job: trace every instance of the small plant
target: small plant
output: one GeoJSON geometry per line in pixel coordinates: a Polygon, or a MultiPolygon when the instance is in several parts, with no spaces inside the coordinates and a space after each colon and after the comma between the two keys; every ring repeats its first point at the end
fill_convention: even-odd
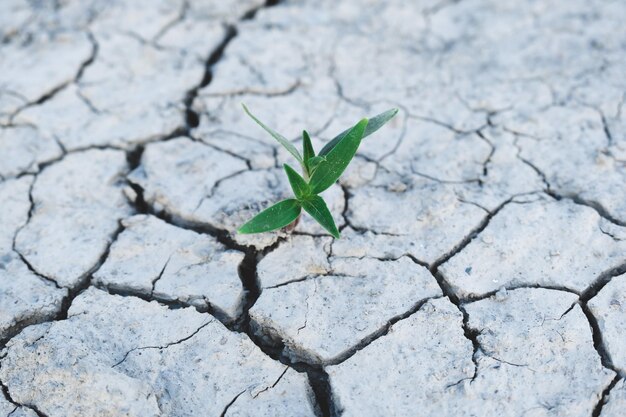
{"type": "Polygon", "coordinates": [[[268,127],[258,119],[243,105],[245,112],[259,125],[283,146],[300,164],[302,171],[302,176],[290,166],[284,163],[286,173],[295,197],[281,201],[266,209],[244,224],[238,231],[243,234],[251,234],[272,231],[289,225],[300,218],[302,208],[308,213],[335,238],[339,239],[340,235],[325,201],[318,195],[335,183],[344,171],[354,156],[360,144],[362,139],[374,133],[397,114],[398,109],[391,109],[368,120],[364,118],[351,128],[342,132],[325,145],[316,156],[310,138],[306,130],[302,132],[303,142],[303,154],[301,155],[293,144],[283,136],[268,127]]]}

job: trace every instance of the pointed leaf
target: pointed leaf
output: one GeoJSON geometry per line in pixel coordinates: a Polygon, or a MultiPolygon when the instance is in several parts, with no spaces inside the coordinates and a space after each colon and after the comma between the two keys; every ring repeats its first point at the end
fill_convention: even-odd
{"type": "Polygon", "coordinates": [[[303,199],[311,195],[311,189],[308,183],[291,167],[287,164],[284,164],[284,168],[288,177],[291,187],[294,193],[299,200],[303,199]]]}
{"type": "Polygon", "coordinates": [[[303,159],[306,165],[311,158],[315,156],[315,154],[311,141],[310,137],[307,131],[305,129],[303,132],[303,159]]]}
{"type": "Polygon", "coordinates": [[[347,134],[350,130],[349,128],[338,135],[325,145],[320,151],[319,155],[322,156],[328,154],[347,134]]]}
{"type": "Polygon", "coordinates": [[[306,212],[310,214],[317,222],[333,236],[337,238],[341,237],[337,229],[332,216],[325,202],[321,197],[316,195],[309,198],[309,199],[302,201],[302,206],[306,212]]]}
{"type": "Polygon", "coordinates": [[[242,103],[244,110],[254,121],[271,135],[275,139],[288,151],[292,154],[301,165],[303,165],[303,161],[302,157],[294,145],[287,139],[264,124],[251,113],[246,106],[242,103]]]}
{"type": "Polygon", "coordinates": [[[373,117],[368,120],[368,124],[365,130],[363,137],[366,137],[372,134],[378,130],[394,117],[398,112],[398,108],[394,108],[388,110],[373,117]]]}
{"type": "Polygon", "coordinates": [[[319,194],[334,184],[341,175],[355,154],[357,150],[368,122],[368,119],[363,119],[352,128],[338,144],[325,156],[325,160],[321,162],[311,177],[309,183],[314,194],[319,194]]]}
{"type": "MultiPolygon", "coordinates": [[[[390,120],[398,113],[398,109],[394,108],[386,111],[371,118],[370,118],[366,129],[363,135],[363,139],[364,138],[374,133],[384,125],[390,120]]],[[[325,145],[319,153],[319,155],[325,155],[348,133],[350,129],[347,129],[338,135],[325,145]]]]}
{"type": "Polygon", "coordinates": [[[261,212],[238,229],[238,232],[244,234],[260,233],[279,229],[293,222],[301,214],[301,207],[299,202],[294,199],[288,199],[277,203],[261,212]]]}

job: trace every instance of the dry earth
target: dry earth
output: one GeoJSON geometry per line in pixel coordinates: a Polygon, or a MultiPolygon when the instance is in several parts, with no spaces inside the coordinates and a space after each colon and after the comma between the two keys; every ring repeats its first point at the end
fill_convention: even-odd
{"type": "Polygon", "coordinates": [[[0,417],[137,416],[561,416],[620,417],[626,414],[626,5],[623,0],[423,0],[419,1],[251,0],[1,0],[0,13],[0,417]],[[342,180],[325,193],[343,236],[335,241],[308,218],[291,234],[235,235],[236,228],[260,209],[290,194],[281,166],[290,157],[241,112],[243,101],[265,122],[296,141],[303,127],[312,132],[316,148],[362,117],[398,106],[398,117],[364,144],[342,180]]]}

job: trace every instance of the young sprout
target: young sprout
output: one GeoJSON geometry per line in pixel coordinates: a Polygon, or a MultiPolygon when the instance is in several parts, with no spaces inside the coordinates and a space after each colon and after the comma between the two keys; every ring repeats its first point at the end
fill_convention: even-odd
{"type": "Polygon", "coordinates": [[[325,201],[318,195],[335,183],[339,178],[355,155],[362,139],[374,133],[397,114],[398,109],[391,109],[369,119],[364,118],[352,127],[342,132],[330,141],[315,155],[309,134],[303,130],[303,151],[302,156],[290,141],[264,124],[258,119],[243,105],[245,112],[259,125],[283,146],[298,162],[302,171],[302,176],[288,164],[283,165],[295,197],[281,201],[266,209],[240,227],[238,232],[244,234],[262,233],[279,229],[287,226],[300,217],[302,208],[334,237],[339,239],[340,235],[325,201]]]}

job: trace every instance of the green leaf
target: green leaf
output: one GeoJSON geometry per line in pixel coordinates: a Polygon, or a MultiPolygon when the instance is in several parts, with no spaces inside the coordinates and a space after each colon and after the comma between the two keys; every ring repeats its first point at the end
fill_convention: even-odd
{"type": "Polygon", "coordinates": [[[294,145],[288,140],[283,136],[273,130],[265,125],[250,112],[246,106],[242,103],[243,108],[247,115],[251,117],[254,121],[271,135],[275,139],[288,151],[292,154],[301,165],[304,166],[304,163],[302,157],[294,145]]]}
{"type": "Polygon", "coordinates": [[[326,158],[322,156],[315,156],[311,158],[310,158],[308,162],[309,177],[310,176],[312,176],[319,165],[321,163],[326,160],[326,158]]]}
{"type": "Polygon", "coordinates": [[[311,141],[310,137],[307,131],[305,129],[303,132],[303,158],[305,165],[308,165],[308,161],[313,157],[315,156],[315,154],[311,141]]]}
{"type": "Polygon", "coordinates": [[[356,153],[364,132],[368,123],[368,119],[363,119],[358,123],[342,138],[327,155],[325,155],[326,160],[320,162],[317,168],[311,177],[309,183],[314,194],[319,194],[335,183],[356,153]]]}
{"type": "Polygon", "coordinates": [[[238,232],[244,234],[260,233],[279,229],[290,224],[301,214],[301,205],[296,199],[288,199],[279,202],[261,212],[238,229],[238,232]]]}
{"type": "Polygon", "coordinates": [[[302,201],[302,206],[306,212],[310,214],[315,220],[335,238],[341,237],[337,229],[332,216],[324,200],[319,196],[315,195],[306,200],[302,201]]]}
{"type": "MultiPolygon", "coordinates": [[[[384,125],[390,120],[398,113],[398,109],[394,108],[386,111],[371,118],[363,135],[363,139],[364,138],[374,133],[384,125]]],[[[338,135],[325,145],[319,153],[319,155],[324,155],[330,152],[334,147],[348,133],[350,129],[347,129],[338,135]]]]}
{"type": "Polygon", "coordinates": [[[288,177],[291,187],[298,200],[301,200],[311,195],[311,189],[308,183],[291,167],[287,164],[284,164],[284,168],[288,177]]]}
{"type": "Polygon", "coordinates": [[[368,124],[365,130],[363,137],[366,137],[372,134],[378,130],[383,126],[390,120],[398,113],[398,108],[394,108],[384,112],[373,117],[368,120],[368,124]]]}

